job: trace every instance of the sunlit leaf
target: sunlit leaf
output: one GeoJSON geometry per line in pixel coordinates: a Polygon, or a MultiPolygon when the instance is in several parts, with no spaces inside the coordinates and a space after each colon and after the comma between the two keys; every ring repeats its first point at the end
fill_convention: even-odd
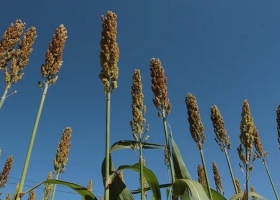
{"type": "MultiPolygon", "coordinates": [[[[139,144],[139,142],[132,140],[122,140],[117,142],[112,145],[110,151],[111,153],[118,150],[126,148],[137,148],[137,149],[139,148],[137,144],[139,144]]],[[[143,145],[143,149],[164,149],[164,145],[148,143],[142,143],[143,145]]]]}

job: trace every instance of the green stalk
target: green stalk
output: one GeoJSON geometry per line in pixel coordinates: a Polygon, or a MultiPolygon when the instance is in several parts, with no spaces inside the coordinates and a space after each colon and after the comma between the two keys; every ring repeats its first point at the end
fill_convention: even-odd
{"type": "Polygon", "coordinates": [[[272,187],[275,195],[276,199],[279,200],[278,194],[277,193],[273,182],[268,168],[266,162],[264,158],[262,158],[263,163],[265,167],[267,173],[272,187]]]}
{"type": "Polygon", "coordinates": [[[208,178],[206,166],[203,153],[203,151],[201,148],[200,152],[201,158],[203,165],[203,166],[205,173],[207,185],[208,192],[209,194],[210,200],[214,200],[213,199],[210,186],[209,179],[208,178]]]}
{"type": "MultiPolygon", "coordinates": [[[[165,110],[162,111],[163,123],[165,135],[166,145],[168,145],[168,134],[167,127],[166,114],[165,110]]],[[[171,176],[172,184],[175,182],[175,178],[174,171],[173,162],[171,158],[171,155],[169,155],[169,159],[170,167],[171,176]]],[[[169,148],[168,149],[169,151],[169,148]]]]}
{"type": "Polygon", "coordinates": [[[144,186],[143,182],[144,184],[143,171],[143,158],[142,145],[142,141],[140,138],[140,179],[141,185],[140,183],[141,195],[141,200],[144,200],[145,198],[144,186]]]}
{"type": "MultiPolygon", "coordinates": [[[[106,164],[106,168],[105,183],[107,186],[109,179],[109,175],[110,165],[109,160],[110,142],[110,93],[109,91],[106,95],[106,141],[105,148],[106,164]]],[[[109,184],[106,188],[105,186],[105,200],[109,200],[109,184]]]]}
{"type": "MultiPolygon", "coordinates": [[[[56,188],[56,184],[54,184],[52,192],[52,196],[51,200],[54,200],[55,192],[56,188]]],[[[58,171],[55,178],[57,180],[59,176],[59,175],[58,171]]]]}
{"type": "Polygon", "coordinates": [[[0,103],[0,110],[6,98],[7,93],[8,91],[8,87],[5,87],[5,90],[1,98],[0,103]]]}
{"type": "MultiPolygon", "coordinates": [[[[246,164],[246,200],[249,200],[249,175],[248,164],[246,164]]],[[[247,149],[246,147],[246,151],[247,161],[251,160],[249,158],[249,154],[247,149]]]]}
{"type": "Polygon", "coordinates": [[[228,153],[226,148],[224,148],[224,151],[226,156],[227,162],[230,172],[231,176],[235,191],[236,195],[238,192],[237,187],[235,181],[235,180],[231,166],[231,164],[229,158],[228,153]]]}
{"type": "MultiPolygon", "coordinates": [[[[23,189],[24,182],[26,177],[28,167],[30,159],[33,146],[37,130],[41,114],[43,106],[47,92],[48,88],[48,83],[45,83],[45,85],[41,99],[41,100],[38,111],[35,122],[32,134],[29,145],[28,150],[25,161],[22,173],[20,182],[19,187],[18,193],[21,193],[23,189]]],[[[20,199],[19,195],[16,200],[20,200],[20,199]]]]}

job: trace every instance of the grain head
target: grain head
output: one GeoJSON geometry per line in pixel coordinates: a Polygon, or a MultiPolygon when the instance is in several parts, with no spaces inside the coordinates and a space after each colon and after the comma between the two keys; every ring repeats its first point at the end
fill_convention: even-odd
{"type": "Polygon", "coordinates": [[[152,91],[154,95],[153,103],[158,110],[158,114],[160,118],[164,117],[166,116],[162,116],[162,112],[166,112],[163,114],[168,115],[171,111],[171,104],[168,98],[167,89],[167,77],[165,76],[164,69],[161,64],[161,61],[158,59],[152,58],[150,61],[150,75],[152,79],[152,91]]]}
{"type": "Polygon", "coordinates": [[[191,95],[193,94],[188,93],[185,99],[188,115],[189,129],[192,137],[197,144],[197,148],[200,150],[202,149],[202,145],[204,144],[206,137],[204,133],[204,127],[201,120],[200,116],[199,109],[195,96],[191,95]]]}
{"type": "MultiPolygon", "coordinates": [[[[252,185],[250,189],[251,191],[252,192],[256,192],[256,191],[252,185]]],[[[257,200],[258,198],[254,196],[252,196],[252,200],[257,200]]]]}
{"type": "Polygon", "coordinates": [[[7,183],[8,178],[10,173],[13,162],[13,156],[10,156],[6,161],[3,169],[1,173],[0,174],[0,188],[4,188],[6,183],[7,183]]]}
{"type": "Polygon", "coordinates": [[[218,168],[216,163],[214,162],[212,163],[213,169],[214,179],[216,186],[216,190],[221,194],[223,194],[223,189],[221,180],[221,176],[220,176],[218,168]]]}
{"type": "Polygon", "coordinates": [[[207,186],[206,177],[204,169],[199,163],[197,168],[198,178],[198,182],[204,186],[207,186]]]}
{"type": "Polygon", "coordinates": [[[54,160],[54,170],[55,172],[60,174],[64,172],[65,170],[66,165],[68,161],[68,156],[70,148],[71,142],[72,131],[71,127],[66,127],[63,131],[62,137],[58,145],[58,147],[55,159],[54,160]]]}
{"type": "MultiPolygon", "coordinates": [[[[52,194],[53,186],[53,184],[45,184],[45,187],[43,193],[43,200],[49,200],[52,194]]],[[[47,180],[52,179],[52,172],[49,172],[47,178],[47,180]]]]}
{"type": "Polygon", "coordinates": [[[265,158],[268,154],[266,151],[264,151],[260,138],[260,137],[258,133],[258,131],[255,125],[254,124],[254,129],[253,133],[254,137],[254,141],[253,142],[256,150],[259,155],[259,157],[265,158]]]}
{"type": "Polygon", "coordinates": [[[9,193],[6,197],[6,200],[11,200],[11,197],[9,193]]]}
{"type": "Polygon", "coordinates": [[[242,191],[239,180],[236,178],[235,177],[235,181],[234,179],[237,189],[237,192],[239,193],[243,192],[242,191]]]}
{"type": "Polygon", "coordinates": [[[100,59],[101,71],[99,75],[99,77],[102,82],[104,86],[104,90],[106,94],[112,92],[113,92],[113,90],[117,88],[117,82],[119,71],[117,63],[118,63],[119,57],[119,48],[116,40],[117,36],[117,15],[111,11],[108,11],[106,15],[107,16],[102,16],[102,28],[100,45],[101,49],[100,54],[100,59]]]}
{"type": "Polygon", "coordinates": [[[35,200],[36,199],[35,192],[33,189],[31,192],[29,192],[28,200],[35,200]]]}

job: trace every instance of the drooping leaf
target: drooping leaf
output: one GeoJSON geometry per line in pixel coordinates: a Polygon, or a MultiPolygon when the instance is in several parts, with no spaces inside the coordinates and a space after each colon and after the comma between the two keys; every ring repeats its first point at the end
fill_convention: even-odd
{"type": "Polygon", "coordinates": [[[26,194],[40,186],[40,185],[45,184],[52,184],[63,185],[68,187],[72,189],[83,197],[83,199],[88,200],[98,200],[88,189],[84,187],[77,184],[65,181],[52,179],[49,179],[45,181],[36,185],[30,189],[26,191],[20,193],[19,196],[21,197],[26,194]]]}
{"type": "MultiPolygon", "coordinates": [[[[204,190],[203,186],[198,182],[193,180],[187,179],[178,179],[174,182],[173,187],[173,197],[180,197],[184,195],[186,190],[188,189],[190,192],[190,196],[193,198],[191,199],[200,200],[209,200],[209,198],[205,191],[204,190]]],[[[219,200],[218,198],[217,200],[219,200]]]]}
{"type": "MultiPolygon", "coordinates": [[[[121,140],[123,141],[119,141],[115,143],[111,146],[110,152],[112,153],[113,152],[121,149],[134,147],[138,149],[139,147],[140,146],[136,144],[139,144],[139,142],[132,140],[121,140]]],[[[142,149],[164,149],[164,145],[149,143],[142,143],[143,145],[142,149]]]]}
{"type": "MultiPolygon", "coordinates": [[[[230,200],[236,200],[243,197],[244,193],[242,192],[237,194],[236,194],[231,197],[230,200]]],[[[265,200],[267,199],[262,196],[254,192],[249,192],[249,196],[254,196],[261,199],[265,200]]]]}
{"type": "MultiPolygon", "coordinates": [[[[153,197],[157,200],[161,200],[161,196],[159,183],[156,176],[155,175],[152,170],[148,169],[147,167],[143,166],[143,175],[147,182],[150,187],[153,194],[153,197]]],[[[129,169],[133,170],[140,173],[140,164],[138,163],[133,164],[135,165],[123,165],[118,167],[118,170],[129,169]]]]}
{"type": "MultiPolygon", "coordinates": [[[[112,162],[111,155],[110,153],[109,157],[110,169],[110,175],[112,179],[110,184],[109,185],[109,196],[110,200],[134,200],[134,199],[128,188],[127,188],[125,184],[121,179],[118,174],[115,173],[115,169],[112,162]]],[[[105,180],[106,160],[105,162],[105,158],[102,163],[102,176],[104,179],[105,180]]],[[[105,184],[107,183],[103,182],[104,186],[107,185],[105,184]]]]}

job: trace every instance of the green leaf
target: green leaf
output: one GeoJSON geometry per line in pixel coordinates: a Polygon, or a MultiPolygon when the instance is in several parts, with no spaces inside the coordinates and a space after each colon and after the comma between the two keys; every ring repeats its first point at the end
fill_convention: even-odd
{"type": "MultiPolygon", "coordinates": [[[[211,189],[211,193],[213,198],[213,200],[226,200],[226,198],[218,192],[215,190],[211,189]]],[[[205,186],[203,186],[204,189],[207,194],[208,194],[208,188],[205,186]]]]}
{"type": "Polygon", "coordinates": [[[98,200],[88,189],[84,187],[77,184],[60,180],[50,179],[49,179],[45,181],[41,183],[40,183],[28,190],[19,194],[19,196],[23,196],[24,194],[28,193],[43,184],[54,184],[63,185],[68,187],[72,189],[82,196],[85,200],[98,200]]]}
{"type": "MultiPolygon", "coordinates": [[[[148,169],[147,167],[143,166],[143,175],[150,187],[153,194],[153,197],[157,200],[161,200],[161,196],[159,183],[156,176],[155,175],[152,171],[153,170],[148,169]]],[[[133,170],[137,172],[140,172],[140,164],[138,163],[133,164],[135,165],[123,165],[119,167],[118,166],[118,170],[129,169],[133,170]]]]}
{"type": "Polygon", "coordinates": [[[193,180],[187,179],[178,179],[174,182],[173,187],[173,197],[180,197],[184,195],[186,190],[188,189],[190,192],[190,196],[193,198],[191,199],[200,200],[209,200],[209,198],[205,191],[204,190],[203,186],[198,182],[193,180]]]}
{"type": "MultiPolygon", "coordinates": [[[[138,149],[140,147],[136,144],[139,144],[139,142],[132,140],[122,140],[117,142],[112,145],[110,151],[111,153],[117,150],[120,150],[121,149],[134,147],[138,149]]],[[[164,149],[164,145],[149,143],[142,143],[143,145],[143,149],[164,149]]]]}
{"type": "MultiPolygon", "coordinates": [[[[242,192],[237,194],[236,194],[231,197],[230,200],[236,200],[243,197],[244,193],[242,192]]],[[[249,196],[254,196],[261,199],[265,200],[267,199],[262,196],[254,192],[249,192],[249,196]]]]}
{"type": "MultiPolygon", "coordinates": [[[[172,141],[172,155],[174,170],[175,175],[177,179],[192,179],[190,174],[184,162],[180,152],[177,145],[176,144],[175,140],[172,138],[171,137],[172,141]]],[[[190,196],[188,188],[184,193],[184,194],[181,198],[181,200],[190,200],[190,196]]]]}
{"type": "MultiPolygon", "coordinates": [[[[160,184],[159,187],[162,188],[166,188],[172,186],[172,184],[168,183],[170,184],[160,184]]],[[[138,190],[132,190],[130,191],[132,195],[133,194],[137,194],[141,193],[141,189],[136,189],[138,190]]],[[[146,187],[145,189],[144,187],[144,191],[148,191],[152,189],[150,187],[146,187]]]]}
{"type": "MultiPolygon", "coordinates": [[[[109,196],[110,200],[134,200],[134,199],[128,188],[127,188],[125,184],[118,175],[118,174],[115,173],[115,171],[114,167],[112,163],[111,154],[109,159],[110,163],[110,173],[112,180],[112,181],[109,185],[109,196]]],[[[105,181],[105,173],[106,165],[105,158],[102,163],[102,176],[104,179],[105,181]]],[[[103,183],[105,187],[105,183],[103,181],[103,183]]]]}

